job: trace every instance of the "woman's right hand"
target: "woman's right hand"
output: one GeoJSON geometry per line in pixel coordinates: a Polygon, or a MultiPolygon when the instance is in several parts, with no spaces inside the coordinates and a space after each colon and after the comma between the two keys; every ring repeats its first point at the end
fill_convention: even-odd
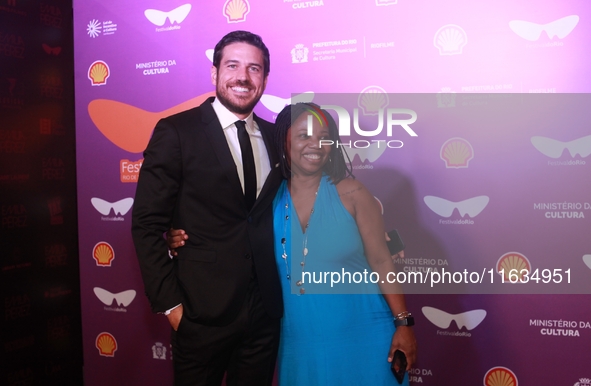
{"type": "Polygon", "coordinates": [[[188,238],[188,236],[183,229],[176,229],[172,228],[167,232],[167,236],[166,238],[169,249],[172,256],[177,256],[178,254],[176,251],[176,249],[183,246],[188,238]]]}

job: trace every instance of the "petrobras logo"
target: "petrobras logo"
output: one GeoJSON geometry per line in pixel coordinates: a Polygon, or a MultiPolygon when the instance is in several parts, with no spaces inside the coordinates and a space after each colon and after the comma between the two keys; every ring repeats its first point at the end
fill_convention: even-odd
{"type": "Polygon", "coordinates": [[[545,31],[549,39],[553,39],[556,35],[559,39],[563,39],[571,33],[579,22],[579,15],[570,15],[545,24],[539,24],[532,22],[520,20],[514,20],[509,22],[510,29],[522,38],[531,41],[537,41],[540,37],[541,33],[545,31]]]}
{"type": "Polygon", "coordinates": [[[362,109],[363,115],[377,115],[382,114],[384,109],[388,106],[389,102],[388,95],[384,89],[378,86],[369,86],[364,89],[360,92],[358,99],[358,106],[362,109]]]}
{"type": "Polygon", "coordinates": [[[470,160],[474,159],[474,151],[469,141],[459,137],[455,137],[447,140],[442,146],[440,152],[440,158],[445,162],[446,168],[467,168],[470,160]]]}
{"type": "Polygon", "coordinates": [[[498,274],[503,277],[503,282],[513,283],[511,284],[520,283],[525,283],[527,279],[526,278],[532,271],[532,266],[528,258],[524,254],[517,252],[509,252],[502,255],[498,260],[496,264],[496,269],[498,274]]]}
{"type": "Polygon", "coordinates": [[[94,62],[89,66],[88,73],[88,78],[91,82],[91,86],[99,86],[106,85],[108,77],[111,75],[110,70],[108,64],[103,61],[99,60],[94,62]]]}
{"type": "Polygon", "coordinates": [[[91,19],[86,26],[86,31],[88,36],[93,39],[99,36],[113,35],[117,30],[117,24],[110,20],[100,21],[96,19],[91,19]]]}
{"type": "Polygon", "coordinates": [[[91,202],[92,206],[101,214],[108,217],[100,217],[102,221],[124,221],[123,217],[128,213],[132,206],[134,201],[133,198],[129,197],[112,203],[97,197],[92,197],[91,202]],[[109,217],[110,212],[113,211],[114,217],[109,217]]]}
{"type": "Polygon", "coordinates": [[[110,357],[114,357],[116,351],[118,347],[117,342],[114,336],[107,332],[101,332],[97,337],[95,341],[95,346],[98,350],[101,356],[110,357]]]}
{"type": "Polygon", "coordinates": [[[153,359],[166,360],[166,356],[167,348],[160,342],[156,342],[152,347],[152,355],[153,359]]]}
{"type": "Polygon", "coordinates": [[[310,91],[308,92],[302,93],[294,96],[290,98],[284,98],[276,96],[269,94],[262,94],[260,101],[266,108],[274,113],[278,113],[286,106],[291,104],[300,103],[311,103],[314,97],[314,92],[310,91]]]}
{"type": "Polygon", "coordinates": [[[227,0],[224,5],[222,12],[228,23],[234,23],[245,22],[247,14],[250,12],[250,5],[248,0],[227,0]]]}
{"type": "Polygon", "coordinates": [[[462,54],[463,47],[468,43],[467,35],[463,28],[454,24],[447,24],[438,29],[434,37],[433,44],[439,51],[439,55],[457,55],[462,54]]]}
{"type": "MultiPolygon", "coordinates": [[[[455,202],[436,196],[425,196],[424,201],[428,208],[437,214],[442,217],[448,218],[452,216],[453,212],[457,209],[462,218],[467,214],[469,218],[473,218],[479,215],[489,203],[489,196],[478,196],[461,201],[455,202]]],[[[473,225],[474,221],[470,219],[454,220],[443,220],[439,219],[439,224],[456,224],[473,225]]]]}
{"type": "Polygon", "coordinates": [[[531,137],[531,143],[539,152],[551,158],[556,159],[561,158],[566,148],[572,159],[574,160],[562,161],[548,161],[548,166],[568,166],[585,165],[586,161],[581,158],[587,158],[591,153],[591,134],[568,142],[564,142],[554,139],[546,137],[538,136],[531,137]],[[580,159],[574,159],[576,155],[580,155],[580,159]]]}
{"type": "Polygon", "coordinates": [[[292,63],[296,64],[297,63],[303,63],[308,62],[308,55],[309,49],[303,44],[299,43],[294,46],[291,51],[290,51],[292,59],[292,63]]]}
{"type": "Polygon", "coordinates": [[[432,323],[436,326],[442,329],[448,329],[453,321],[455,322],[458,330],[457,332],[442,331],[438,329],[437,335],[464,337],[471,337],[471,334],[467,332],[459,332],[464,328],[468,331],[475,329],[485,318],[487,314],[486,310],[480,309],[472,310],[457,314],[451,314],[433,307],[428,307],[426,306],[422,308],[423,315],[432,323]]]}
{"type": "Polygon", "coordinates": [[[497,366],[499,367],[494,367],[488,370],[484,376],[483,383],[484,386],[518,386],[518,380],[515,374],[509,368],[503,367],[497,366]]]}
{"type": "Polygon", "coordinates": [[[437,100],[437,104],[438,108],[442,108],[455,107],[456,105],[456,93],[449,87],[444,87],[436,94],[437,100]]]}
{"type": "Polygon", "coordinates": [[[108,242],[101,241],[94,246],[93,251],[93,257],[96,261],[96,265],[102,267],[110,267],[112,262],[115,257],[115,253],[113,248],[108,242]]]}
{"type": "Polygon", "coordinates": [[[101,302],[107,306],[103,308],[107,311],[126,312],[128,310],[124,307],[128,307],[134,299],[136,295],[136,291],[132,289],[124,291],[114,294],[102,288],[98,287],[94,287],[93,291],[96,296],[101,302]],[[113,301],[116,301],[116,307],[110,307],[113,305],[113,301]]]}
{"type": "Polygon", "coordinates": [[[146,9],[144,12],[145,17],[153,24],[157,26],[163,28],[156,28],[156,32],[163,32],[168,31],[177,30],[181,28],[180,24],[185,20],[191,10],[191,4],[184,4],[172,10],[168,11],[163,11],[155,9],[146,9]],[[166,23],[168,19],[170,25],[166,27],[163,27],[166,23]]]}

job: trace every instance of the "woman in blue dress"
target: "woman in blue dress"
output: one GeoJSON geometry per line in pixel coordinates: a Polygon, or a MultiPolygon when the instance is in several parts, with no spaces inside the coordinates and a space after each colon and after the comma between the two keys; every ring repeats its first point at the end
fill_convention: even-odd
{"type": "MultiPolygon", "coordinates": [[[[405,352],[409,370],[416,358],[416,341],[411,327],[406,325],[412,319],[407,311],[404,297],[396,285],[375,280],[377,273],[382,280],[390,272],[394,272],[394,266],[384,238],[384,228],[380,209],[372,194],[358,181],[353,178],[341,148],[331,144],[340,142],[337,125],[328,113],[311,103],[300,103],[283,108],[276,121],[276,145],[281,158],[280,166],[285,178],[274,200],[274,235],[277,266],[282,286],[285,313],[281,324],[281,340],[278,357],[279,386],[348,385],[397,385],[390,366],[396,350],[405,352]],[[312,135],[307,134],[311,125],[312,135]]],[[[182,245],[181,236],[175,231],[168,236],[172,247],[182,245]]],[[[408,374],[402,384],[408,385],[408,374]]]]}
{"type": "Polygon", "coordinates": [[[393,317],[404,320],[408,314],[403,295],[394,284],[373,284],[367,273],[376,272],[384,279],[388,272],[394,272],[394,266],[385,242],[383,222],[380,209],[372,194],[358,181],[352,178],[341,148],[334,145],[340,141],[336,124],[330,115],[315,105],[302,103],[286,107],[278,116],[276,123],[276,145],[282,159],[281,166],[285,179],[274,200],[274,231],[276,260],[282,286],[285,313],[282,320],[281,341],[278,358],[280,385],[390,385],[397,384],[390,367],[395,351],[400,350],[406,354],[410,368],[416,358],[416,343],[411,326],[394,327],[393,317]],[[312,136],[308,133],[311,118],[312,136]]]}

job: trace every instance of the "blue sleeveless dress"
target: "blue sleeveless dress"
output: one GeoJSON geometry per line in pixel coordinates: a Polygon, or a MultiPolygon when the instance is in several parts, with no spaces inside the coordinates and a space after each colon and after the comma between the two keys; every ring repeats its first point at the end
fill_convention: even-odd
{"type": "MultiPolygon", "coordinates": [[[[302,231],[288,191],[286,180],[282,184],[274,201],[274,225],[276,262],[281,279],[285,312],[281,326],[281,340],[278,359],[280,386],[346,385],[398,385],[390,369],[387,356],[395,329],[391,312],[376,285],[357,285],[341,288],[330,288],[330,284],[316,289],[310,285],[295,285],[302,277],[303,246],[309,250],[305,258],[305,271],[322,272],[326,271],[351,272],[371,271],[364,255],[362,242],[355,220],[341,202],[336,187],[329,181],[327,175],[322,177],[307,231],[307,239],[302,231]],[[299,295],[301,287],[305,287],[305,294],[299,295]],[[280,240],[285,239],[285,248],[280,240]],[[283,259],[284,251],[288,258],[283,259]]],[[[408,374],[403,384],[408,386],[408,374]]]]}

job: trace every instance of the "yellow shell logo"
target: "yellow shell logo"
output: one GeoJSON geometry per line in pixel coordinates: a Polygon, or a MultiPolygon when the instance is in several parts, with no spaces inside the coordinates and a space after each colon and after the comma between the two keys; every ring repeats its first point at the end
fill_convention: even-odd
{"type": "Polygon", "coordinates": [[[97,336],[95,344],[101,356],[114,357],[114,354],[117,349],[117,343],[114,337],[110,334],[106,332],[102,332],[97,336]]]}
{"type": "Polygon", "coordinates": [[[91,81],[91,85],[95,86],[106,85],[107,79],[110,75],[110,70],[106,62],[100,61],[96,61],[90,65],[88,72],[88,77],[91,81]]]}
{"type": "Polygon", "coordinates": [[[93,258],[95,259],[98,266],[111,266],[111,262],[115,257],[114,250],[111,245],[105,242],[98,242],[93,249],[93,258]]]}
{"type": "Polygon", "coordinates": [[[440,152],[440,157],[445,163],[447,168],[467,168],[470,160],[474,159],[474,151],[470,143],[462,138],[456,137],[447,140],[442,146],[440,152]]]}
{"type": "Polygon", "coordinates": [[[387,107],[389,103],[389,99],[387,93],[383,88],[376,86],[370,86],[362,90],[358,98],[358,105],[362,110],[364,115],[378,115],[381,109],[383,109],[387,107]]]}
{"type": "Polygon", "coordinates": [[[501,256],[498,261],[496,266],[497,270],[497,273],[502,274],[505,282],[521,282],[526,274],[526,270],[528,276],[532,270],[530,261],[522,254],[518,252],[509,252],[501,256]]]}
{"type": "Polygon", "coordinates": [[[250,11],[250,5],[248,0],[227,0],[223,7],[223,14],[226,18],[228,23],[235,23],[242,22],[246,21],[246,16],[250,11]]]}
{"type": "Polygon", "coordinates": [[[485,374],[483,382],[484,386],[518,386],[518,381],[516,375],[510,370],[504,367],[493,367],[485,374]]]}

